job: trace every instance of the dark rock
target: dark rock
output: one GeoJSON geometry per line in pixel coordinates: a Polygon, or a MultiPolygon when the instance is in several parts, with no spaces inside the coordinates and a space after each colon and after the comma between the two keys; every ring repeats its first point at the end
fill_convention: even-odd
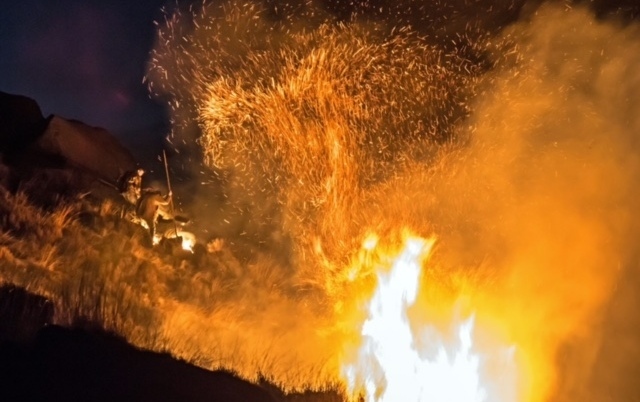
{"type": "Polygon", "coordinates": [[[40,107],[36,101],[25,96],[0,92],[0,152],[15,152],[23,149],[35,140],[44,130],[47,124],[42,114],[40,107]]]}
{"type": "Polygon", "coordinates": [[[117,196],[116,185],[119,178],[124,172],[136,169],[137,164],[132,155],[113,135],[103,128],[93,127],[79,121],[66,119],[54,114],[44,119],[37,103],[30,98],[0,92],[0,153],[5,171],[2,184],[11,191],[28,190],[25,186],[31,185],[37,187],[48,185],[63,193],[90,192],[101,198],[117,196]]]}
{"type": "Polygon", "coordinates": [[[275,402],[274,398],[264,389],[224,371],[208,371],[174,359],[169,355],[140,350],[128,344],[118,337],[109,334],[76,329],[67,329],[55,326],[49,326],[41,330],[32,346],[26,347],[5,342],[0,345],[0,401],[90,401],[94,402],[111,401],[125,402],[130,401],[176,401],[275,402]]]}
{"type": "Polygon", "coordinates": [[[69,120],[56,116],[51,116],[48,120],[48,124],[45,130],[35,143],[34,151],[42,155],[49,155],[62,158],[68,166],[89,172],[99,179],[115,184],[119,178],[124,172],[136,169],[136,163],[131,153],[111,134],[105,129],[91,126],[76,120],[69,120]]]}

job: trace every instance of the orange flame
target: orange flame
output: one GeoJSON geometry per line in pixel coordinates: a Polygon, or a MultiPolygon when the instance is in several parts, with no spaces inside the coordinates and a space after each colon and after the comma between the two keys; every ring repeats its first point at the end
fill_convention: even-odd
{"type": "MultiPolygon", "coordinates": [[[[437,328],[420,323],[411,323],[408,314],[409,308],[414,304],[419,293],[420,275],[423,261],[427,258],[436,240],[408,237],[401,252],[393,261],[389,272],[377,272],[378,286],[368,305],[368,316],[361,328],[362,342],[353,360],[343,365],[342,369],[348,392],[354,399],[362,395],[367,402],[380,401],[478,402],[485,401],[512,401],[516,399],[514,348],[500,347],[481,353],[474,344],[474,316],[454,325],[455,340],[450,341],[437,328]],[[501,372],[495,372],[495,366],[500,366],[501,372]],[[490,379],[488,373],[492,369],[490,379]]],[[[370,236],[363,244],[364,250],[371,250],[376,244],[370,236]]]]}
{"type": "Polygon", "coordinates": [[[194,252],[193,249],[196,243],[196,238],[194,234],[180,229],[176,233],[175,229],[170,229],[172,230],[167,231],[164,235],[156,234],[152,240],[154,246],[159,244],[163,238],[171,239],[175,239],[177,237],[181,237],[181,248],[185,251],[194,252]]]}

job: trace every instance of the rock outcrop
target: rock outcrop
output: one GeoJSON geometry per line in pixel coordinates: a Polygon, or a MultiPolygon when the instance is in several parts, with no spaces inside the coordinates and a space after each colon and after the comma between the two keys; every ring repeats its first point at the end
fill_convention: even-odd
{"type": "Polygon", "coordinates": [[[91,126],[79,121],[66,119],[52,114],[47,120],[48,123],[45,130],[37,139],[31,148],[36,152],[42,154],[60,157],[67,167],[78,169],[91,174],[98,178],[115,184],[120,175],[126,171],[136,169],[136,163],[130,152],[112,135],[105,129],[91,126]]]}
{"type": "Polygon", "coordinates": [[[34,100],[25,96],[9,94],[0,91],[0,152],[7,153],[20,151],[33,142],[44,130],[47,123],[37,102],[34,100]]]}
{"type": "Polygon", "coordinates": [[[105,129],[91,126],[80,121],[68,119],[55,115],[44,118],[40,108],[36,101],[28,97],[0,92],[0,153],[3,163],[8,171],[3,184],[12,190],[16,190],[24,183],[39,177],[43,182],[69,181],[84,189],[95,188],[96,183],[115,189],[117,181],[122,173],[136,168],[136,162],[131,153],[110,133],[105,129]]]}

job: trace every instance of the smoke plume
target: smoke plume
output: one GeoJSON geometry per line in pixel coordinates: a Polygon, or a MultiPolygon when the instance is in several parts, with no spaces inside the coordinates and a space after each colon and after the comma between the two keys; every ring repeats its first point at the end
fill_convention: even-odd
{"type": "MultiPolygon", "coordinates": [[[[249,3],[229,2],[170,12],[160,28],[148,75],[151,90],[169,100],[176,143],[183,142],[200,169],[212,172],[216,185],[191,199],[201,226],[226,237],[246,262],[237,284],[206,313],[185,304],[174,304],[165,326],[168,349],[193,360],[195,348],[208,364],[229,367],[249,377],[258,372],[289,388],[335,383],[338,356],[348,325],[336,311],[348,296],[345,270],[367,232],[390,234],[403,227],[438,240],[426,279],[465,297],[480,321],[491,322],[522,352],[522,400],[599,400],[609,383],[595,367],[610,364],[617,370],[621,349],[610,358],[600,352],[613,334],[604,329],[610,318],[607,308],[622,274],[637,270],[637,197],[639,119],[634,111],[638,101],[640,39],[637,25],[598,19],[586,8],[543,4],[503,30],[466,36],[457,30],[458,46],[441,46],[409,28],[365,18],[345,22],[310,1],[274,16],[271,8],[249,3]]],[[[434,301],[424,295],[422,304],[434,301]]]]}

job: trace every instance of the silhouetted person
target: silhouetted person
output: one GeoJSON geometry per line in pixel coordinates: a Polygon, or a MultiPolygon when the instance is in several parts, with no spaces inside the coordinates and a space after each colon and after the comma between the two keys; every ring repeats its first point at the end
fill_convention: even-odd
{"type": "Polygon", "coordinates": [[[172,193],[170,191],[166,196],[162,196],[160,191],[149,189],[145,189],[142,193],[138,201],[136,211],[137,216],[147,224],[151,235],[152,242],[155,244],[156,223],[159,217],[168,220],[174,219],[173,215],[168,207],[171,202],[172,193]]]}
{"type": "Polygon", "coordinates": [[[127,203],[122,209],[121,218],[125,218],[129,213],[130,219],[133,220],[136,213],[136,208],[142,193],[142,177],[145,173],[143,169],[138,169],[135,171],[131,170],[126,172],[121,175],[117,182],[117,188],[120,193],[127,202],[127,203]]]}
{"type": "Polygon", "coordinates": [[[118,188],[123,197],[131,204],[135,206],[140,198],[142,194],[142,177],[145,173],[143,169],[138,169],[135,171],[128,171],[123,174],[118,181],[118,188]]]}

